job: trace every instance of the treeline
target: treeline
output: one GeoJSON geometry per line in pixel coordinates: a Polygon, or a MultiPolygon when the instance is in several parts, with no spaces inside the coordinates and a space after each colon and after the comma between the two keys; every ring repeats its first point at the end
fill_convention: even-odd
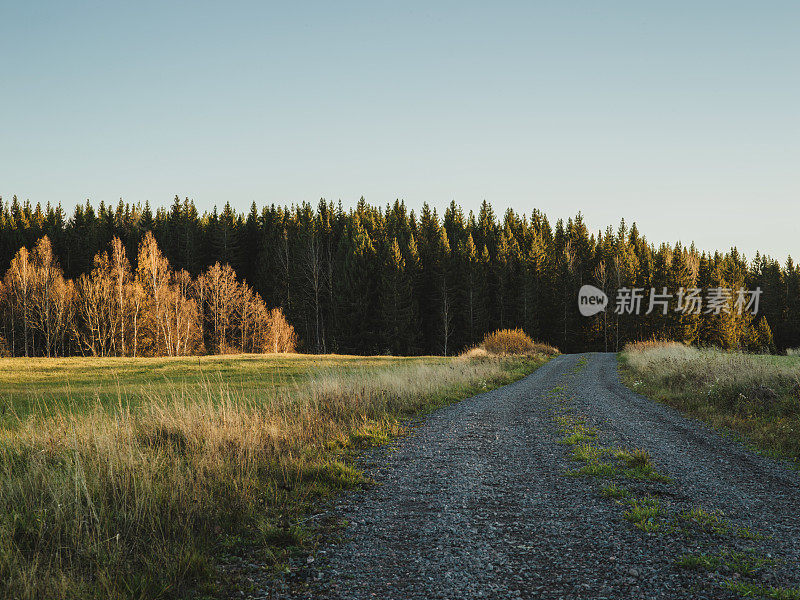
{"type": "Polygon", "coordinates": [[[22,245],[31,248],[45,234],[67,278],[77,279],[94,271],[96,254],[111,251],[111,240],[118,237],[137,274],[142,268],[137,250],[149,231],[176,272],[171,285],[181,289],[180,277],[196,278],[216,263],[228,264],[269,307],[279,307],[296,329],[303,349],[312,352],[419,354],[451,354],[478,342],[488,330],[520,327],[532,336],[567,351],[618,349],[628,341],[661,337],[732,348],[767,349],[800,346],[800,270],[790,259],[783,265],[761,254],[748,261],[734,248],[725,253],[707,254],[681,244],[656,246],[623,220],[618,227],[590,234],[581,216],[552,224],[537,210],[526,216],[509,209],[500,219],[486,201],[475,215],[452,203],[441,216],[426,205],[416,214],[399,201],[380,209],[361,200],[352,210],[321,200],[318,205],[252,207],[245,215],[226,205],[222,211],[200,214],[191,200],[176,198],[170,207],[152,211],[149,205],[79,205],[68,218],[61,208],[13,201],[0,205],[0,268],[5,268],[22,245]],[[693,287],[762,288],[758,317],[735,311],[695,315],[675,312],[633,315],[612,313],[617,290],[627,287],[679,290],[693,287]],[[579,315],[576,294],[585,282],[603,289],[613,302],[609,310],[588,319],[579,315]]]}
{"type": "Polygon", "coordinates": [[[64,277],[48,236],[42,237],[30,251],[24,246],[13,257],[0,285],[0,355],[29,356],[65,356],[73,354],[101,356],[180,356],[207,353],[250,352],[285,352],[294,350],[295,334],[279,309],[268,310],[262,298],[247,285],[239,281],[230,265],[215,263],[195,279],[185,270],[174,271],[160,250],[151,232],[146,232],[138,248],[135,272],[131,267],[124,245],[118,237],[112,237],[109,250],[95,255],[91,270],[72,280],[64,277]]]}

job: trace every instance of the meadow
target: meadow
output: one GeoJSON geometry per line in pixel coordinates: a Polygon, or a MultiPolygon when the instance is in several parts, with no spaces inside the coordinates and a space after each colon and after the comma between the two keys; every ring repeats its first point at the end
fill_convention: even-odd
{"type": "Polygon", "coordinates": [[[712,348],[698,348],[676,343],[645,342],[628,345],[620,356],[621,371],[626,384],[637,392],[666,403],[715,427],[741,435],[762,452],[800,462],[800,356],[783,356],[726,351],[712,348]]]}
{"type": "Polygon", "coordinates": [[[449,359],[434,356],[412,357],[282,354],[237,354],[182,357],[128,358],[69,357],[63,358],[0,358],[0,424],[11,426],[30,415],[44,416],[72,411],[80,412],[100,405],[107,408],[123,406],[130,408],[138,406],[143,399],[168,393],[178,385],[185,391],[222,383],[227,388],[252,398],[269,397],[279,388],[285,389],[304,385],[311,379],[329,373],[344,375],[375,369],[422,364],[430,365],[446,363],[449,359]]]}
{"type": "Polygon", "coordinates": [[[215,576],[220,556],[245,556],[272,569],[283,569],[287,558],[314,538],[299,519],[315,500],[334,491],[367,482],[350,460],[363,447],[384,442],[404,432],[403,419],[522,377],[547,360],[546,355],[492,356],[480,351],[469,356],[404,358],[282,355],[250,355],[159,359],[0,359],[0,393],[5,411],[0,429],[0,596],[19,598],[182,598],[190,591],[213,594],[221,592],[215,576]]]}

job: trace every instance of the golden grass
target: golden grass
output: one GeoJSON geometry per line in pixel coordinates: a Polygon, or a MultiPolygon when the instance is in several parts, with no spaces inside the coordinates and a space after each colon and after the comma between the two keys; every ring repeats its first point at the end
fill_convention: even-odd
{"type": "Polygon", "coordinates": [[[7,598],[142,598],[179,597],[190,587],[211,578],[214,557],[232,536],[248,540],[264,560],[279,559],[283,546],[295,544],[293,521],[314,497],[361,481],[361,475],[343,460],[343,452],[354,445],[382,439],[399,430],[399,418],[446,401],[511,381],[543,363],[545,359],[452,359],[435,364],[415,363],[342,374],[334,370],[314,374],[307,383],[293,387],[276,387],[254,399],[246,391],[215,380],[157,388],[136,409],[99,403],[90,410],[29,417],[0,432],[0,594],[7,598]]]}
{"type": "Polygon", "coordinates": [[[621,357],[626,383],[635,390],[654,397],[717,426],[744,434],[764,450],[796,459],[800,458],[800,358],[749,354],[711,349],[700,349],[676,343],[649,342],[627,346],[621,357]]]}

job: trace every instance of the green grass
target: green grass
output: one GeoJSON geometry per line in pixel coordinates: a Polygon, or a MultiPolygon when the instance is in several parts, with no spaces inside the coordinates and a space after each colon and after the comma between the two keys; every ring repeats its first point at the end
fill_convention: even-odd
{"type": "Polygon", "coordinates": [[[620,371],[624,382],[633,390],[674,407],[715,427],[742,435],[764,453],[800,461],[800,356],[751,355],[712,349],[699,349],[676,344],[641,344],[620,354],[620,371]]]}
{"type": "Polygon", "coordinates": [[[725,587],[739,594],[745,598],[762,598],[772,600],[800,600],[800,588],[792,588],[763,586],[748,582],[731,582],[726,582],[725,587]]]}
{"type": "Polygon", "coordinates": [[[676,561],[676,566],[691,570],[728,571],[751,577],[755,575],[765,567],[776,565],[776,560],[764,557],[751,552],[740,552],[724,551],[717,555],[704,553],[698,554],[682,554],[676,561]]]}
{"type": "Polygon", "coordinates": [[[0,389],[13,416],[0,427],[0,596],[18,598],[178,598],[193,590],[218,596],[227,592],[212,584],[217,562],[233,556],[285,571],[288,557],[313,541],[313,531],[303,525],[303,516],[317,499],[338,490],[369,483],[364,474],[352,466],[351,455],[366,446],[384,443],[403,432],[402,419],[518,379],[545,362],[546,357],[419,358],[407,359],[385,358],[279,356],[275,357],[231,356],[199,359],[102,359],[95,365],[88,359],[3,361],[0,389]]]}
{"type": "Polygon", "coordinates": [[[695,525],[704,531],[721,535],[725,535],[730,532],[730,527],[721,511],[709,511],[699,506],[697,506],[680,514],[680,518],[684,521],[695,525]]]}
{"type": "Polygon", "coordinates": [[[579,443],[574,446],[572,454],[572,459],[576,461],[590,463],[598,462],[604,457],[614,452],[613,450],[592,444],[584,443],[579,443]]]}
{"type": "Polygon", "coordinates": [[[39,416],[71,410],[85,410],[100,405],[112,408],[120,403],[136,407],[144,398],[171,391],[178,386],[187,391],[212,383],[221,383],[252,398],[270,397],[277,388],[291,388],[306,383],[309,379],[329,373],[340,375],[418,364],[446,364],[450,359],[442,357],[409,357],[279,354],[275,355],[236,355],[164,358],[0,358],[0,424],[8,424],[32,414],[39,416]]]}
{"type": "Polygon", "coordinates": [[[573,446],[572,460],[587,463],[580,468],[567,472],[572,476],[595,477],[609,479],[628,479],[667,483],[674,482],[671,478],[659,472],[652,463],[649,455],[646,451],[638,449],[631,450],[616,448],[607,448],[589,443],[577,444],[573,446]],[[613,462],[601,459],[611,457],[613,462]]]}
{"type": "Polygon", "coordinates": [[[651,497],[645,497],[643,498],[635,498],[628,500],[629,505],[629,509],[623,513],[623,518],[631,522],[638,528],[646,532],[654,532],[660,529],[665,513],[658,499],[651,497]]]}
{"type": "Polygon", "coordinates": [[[617,500],[622,500],[628,497],[630,493],[627,489],[612,482],[611,484],[603,487],[600,493],[602,497],[617,500]]]}

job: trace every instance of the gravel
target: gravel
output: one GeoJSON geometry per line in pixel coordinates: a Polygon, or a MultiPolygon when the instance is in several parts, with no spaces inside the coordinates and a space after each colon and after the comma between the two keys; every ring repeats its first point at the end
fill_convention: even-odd
{"type": "Polygon", "coordinates": [[[404,599],[465,598],[737,598],[720,584],[738,575],[679,569],[674,562],[680,554],[728,550],[752,550],[780,561],[751,580],[760,585],[799,585],[800,577],[800,475],[783,462],[763,457],[666,407],[634,394],[619,382],[615,354],[561,355],[519,382],[465,400],[433,413],[393,446],[370,451],[360,460],[378,485],[341,494],[320,510],[330,522],[347,522],[347,526],[328,537],[313,557],[299,557],[293,564],[293,573],[278,581],[254,576],[257,591],[242,597],[259,598],[404,599]],[[564,385],[569,405],[600,428],[599,444],[648,449],[659,471],[675,479],[673,484],[619,482],[637,493],[658,494],[672,518],[695,506],[722,511],[731,530],[743,525],[766,535],[758,540],[698,531],[643,532],[621,517],[625,508],[599,495],[599,480],[564,476],[575,466],[553,420],[557,408],[549,391],[564,385]],[[581,368],[580,355],[589,361],[581,368]]]}

